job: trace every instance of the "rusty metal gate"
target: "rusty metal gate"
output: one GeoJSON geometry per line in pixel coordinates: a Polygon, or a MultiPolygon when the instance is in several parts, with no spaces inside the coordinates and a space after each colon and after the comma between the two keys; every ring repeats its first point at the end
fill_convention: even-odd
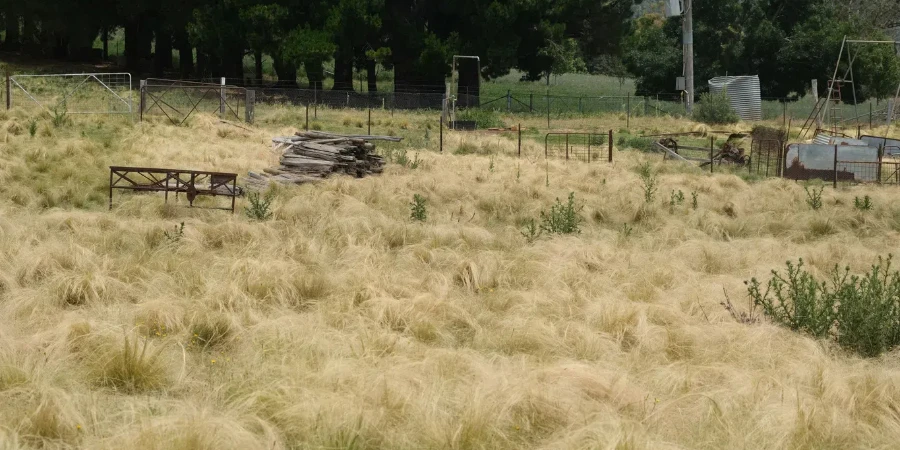
{"type": "Polygon", "coordinates": [[[612,130],[607,133],[563,132],[553,132],[545,134],[545,158],[555,157],[589,162],[604,160],[612,162],[613,157],[612,130]]]}
{"type": "Polygon", "coordinates": [[[183,125],[191,115],[197,112],[214,114],[223,119],[252,122],[253,116],[253,92],[241,87],[224,85],[224,79],[222,84],[201,83],[174,80],[150,79],[141,81],[140,102],[141,121],[145,115],[163,115],[174,125],[183,125]]]}
{"type": "Polygon", "coordinates": [[[779,177],[783,175],[784,161],[784,148],[783,144],[780,140],[772,139],[754,139],[751,143],[750,162],[748,166],[749,172],[766,177],[779,177]]]}

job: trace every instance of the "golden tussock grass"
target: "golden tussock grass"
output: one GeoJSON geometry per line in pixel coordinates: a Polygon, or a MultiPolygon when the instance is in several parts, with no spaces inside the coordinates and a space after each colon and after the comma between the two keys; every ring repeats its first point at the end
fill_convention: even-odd
{"type": "MultiPolygon", "coordinates": [[[[200,114],[180,128],[154,118],[136,126],[105,118],[81,119],[58,129],[39,119],[50,135],[28,136],[26,115],[17,109],[4,116],[0,199],[0,448],[268,449],[403,448],[497,449],[680,448],[891,448],[900,436],[900,369],[895,354],[865,360],[770,324],[738,325],[719,304],[726,292],[740,310],[746,309],[743,281],[802,257],[817,274],[838,263],[863,270],[899,238],[900,210],[891,187],[826,188],[821,210],[810,210],[800,184],[777,179],[755,180],[727,170],[714,174],[617,147],[614,164],[544,161],[540,138],[528,136],[521,160],[509,135],[445,133],[444,154],[438,154],[434,116],[373,111],[374,132],[403,131],[410,141],[392,148],[421,152],[417,170],[390,163],[383,175],[364,179],[336,178],[305,186],[274,188],[274,219],[256,223],[238,214],[163,204],[161,196],[116,194],[113,211],[107,211],[107,165],[171,166],[245,173],[277,163],[267,140],[302,127],[305,111],[281,107],[261,116],[250,132],[200,114]],[[529,245],[521,233],[524,223],[573,191],[583,220],[578,236],[542,236],[529,245]],[[645,204],[637,167],[648,160],[659,173],[660,187],[653,201],[645,204]],[[409,204],[415,193],[427,199],[428,221],[411,222],[409,204]],[[875,208],[864,212],[853,209],[854,196],[870,195],[875,208]],[[685,202],[670,206],[670,192],[681,190],[685,202]],[[183,237],[167,237],[183,221],[183,237]]],[[[315,120],[329,130],[358,132],[356,115],[322,109],[315,120]]],[[[647,132],[700,130],[692,123],[666,118],[634,119],[647,132]]],[[[619,129],[625,122],[614,118],[565,120],[561,129],[619,129]]]]}

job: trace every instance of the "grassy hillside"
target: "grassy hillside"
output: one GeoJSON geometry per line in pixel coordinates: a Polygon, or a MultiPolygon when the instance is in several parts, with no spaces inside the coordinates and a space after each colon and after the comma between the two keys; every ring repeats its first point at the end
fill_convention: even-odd
{"type": "MultiPolygon", "coordinates": [[[[800,257],[818,274],[839,263],[862,271],[900,237],[900,211],[892,188],[860,187],[826,190],[821,210],[808,208],[803,185],[776,179],[749,181],[743,174],[706,172],[618,146],[613,164],[544,160],[539,133],[526,134],[525,156],[517,160],[513,136],[446,132],[445,153],[439,155],[434,116],[379,112],[372,131],[406,136],[406,142],[382,150],[394,160],[399,152],[418,152],[419,168],[390,164],[383,175],[364,179],[334,178],[320,183],[274,189],[274,219],[257,223],[240,214],[188,208],[154,195],[117,195],[112,210],[107,210],[108,165],[168,166],[244,173],[276,164],[268,139],[296,131],[304,123],[303,109],[259,109],[257,125],[245,130],[202,115],[177,128],[154,116],[141,124],[83,115],[59,126],[16,109],[0,117],[0,449],[344,449],[835,448],[891,448],[900,436],[897,354],[866,360],[764,321],[750,326],[736,322],[720,304],[727,297],[746,312],[745,281],[800,257]],[[564,236],[544,234],[530,243],[521,230],[574,192],[581,233],[564,236]],[[659,181],[657,194],[646,203],[637,168],[649,162],[659,181]],[[410,203],[416,193],[426,199],[427,221],[410,221],[410,203]],[[854,196],[870,195],[875,209],[863,213],[852,208],[854,196]],[[672,194],[679,190],[688,201],[671,205],[672,194]]],[[[356,114],[324,110],[314,122],[323,129],[360,131],[356,114]]],[[[633,131],[684,131],[696,125],[663,117],[633,120],[633,131]]],[[[614,116],[561,122],[561,129],[620,129],[625,119],[614,116]]]]}

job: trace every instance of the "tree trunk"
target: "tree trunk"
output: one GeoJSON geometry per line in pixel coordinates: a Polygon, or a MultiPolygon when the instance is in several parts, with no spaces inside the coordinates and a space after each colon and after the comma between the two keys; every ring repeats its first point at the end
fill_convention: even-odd
{"type": "Polygon", "coordinates": [[[27,51],[36,51],[36,27],[33,19],[25,15],[23,18],[23,32],[21,38],[21,48],[27,51]]]}
{"type": "Polygon", "coordinates": [[[162,76],[164,71],[172,67],[172,41],[171,34],[163,27],[158,27],[156,34],[156,42],[154,58],[154,74],[157,76],[162,76]]]}
{"type": "Polygon", "coordinates": [[[254,77],[256,81],[254,82],[258,85],[262,85],[263,75],[263,55],[262,51],[258,49],[254,51],[255,67],[254,77]]]}
{"type": "Polygon", "coordinates": [[[297,67],[294,65],[287,62],[279,55],[275,54],[273,57],[273,66],[277,76],[279,85],[285,85],[293,87],[297,87],[297,67]]]}
{"type": "Polygon", "coordinates": [[[125,41],[124,46],[124,50],[126,58],[126,65],[128,69],[134,71],[139,70],[139,63],[140,59],[138,42],[139,38],[139,24],[137,18],[132,18],[126,22],[124,29],[125,41]]]}
{"type": "MultiPolygon", "coordinates": [[[[310,63],[308,62],[303,64],[306,71],[309,82],[309,89],[322,90],[323,88],[324,70],[321,62],[315,63],[310,63]]],[[[352,84],[352,77],[351,79],[351,86],[352,84]]]]}
{"type": "Polygon", "coordinates": [[[205,51],[198,48],[197,51],[197,73],[199,79],[209,74],[210,70],[209,64],[209,60],[208,56],[205,51]]]}
{"type": "Polygon", "coordinates": [[[9,50],[18,50],[20,45],[20,18],[18,14],[10,9],[7,9],[5,16],[5,24],[6,36],[3,44],[3,48],[9,50]]]}
{"type": "Polygon", "coordinates": [[[368,92],[372,93],[377,92],[377,77],[376,64],[377,64],[375,60],[367,60],[366,63],[367,78],[368,92]]]}
{"type": "Polygon", "coordinates": [[[188,38],[186,31],[181,30],[176,33],[175,38],[179,53],[179,63],[181,76],[188,79],[193,71],[193,49],[188,38]]]}
{"type": "Polygon", "coordinates": [[[102,61],[109,61],[109,30],[107,26],[104,26],[102,32],[102,45],[103,43],[102,52],[102,61]]]}
{"type": "Polygon", "coordinates": [[[352,53],[345,51],[345,49],[339,48],[335,55],[334,85],[332,90],[353,90],[353,72],[352,53]]]}

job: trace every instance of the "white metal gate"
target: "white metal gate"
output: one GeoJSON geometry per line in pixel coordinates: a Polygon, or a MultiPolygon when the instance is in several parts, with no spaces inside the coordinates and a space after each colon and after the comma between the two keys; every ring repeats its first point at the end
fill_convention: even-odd
{"type": "Polygon", "coordinates": [[[31,108],[47,112],[71,114],[124,114],[131,115],[133,111],[133,98],[131,77],[130,73],[84,73],[78,74],[14,75],[9,77],[6,88],[7,100],[7,110],[11,107],[31,108]]]}

